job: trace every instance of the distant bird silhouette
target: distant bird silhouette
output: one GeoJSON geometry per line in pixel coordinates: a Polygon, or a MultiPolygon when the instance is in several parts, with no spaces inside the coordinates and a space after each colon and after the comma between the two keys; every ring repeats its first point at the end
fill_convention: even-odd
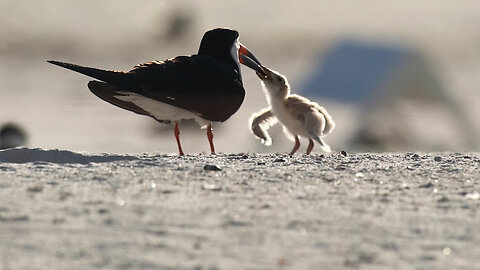
{"type": "Polygon", "coordinates": [[[0,149],[4,149],[17,147],[20,146],[25,145],[25,144],[27,140],[27,136],[25,131],[17,125],[13,123],[7,123],[0,127],[0,149]]]}
{"type": "Polygon", "coordinates": [[[200,44],[198,54],[187,56],[179,56],[163,61],[154,61],[138,65],[128,72],[103,70],[56,61],[47,62],[84,74],[100,81],[89,81],[88,88],[98,97],[118,107],[143,115],[149,116],[162,123],[174,123],[174,133],[180,155],[184,155],[180,142],[178,122],[183,119],[194,119],[203,128],[207,127],[207,136],[212,154],[215,153],[211,124],[215,121],[225,121],[238,110],[244,100],[245,92],[242,81],[239,63],[245,64],[240,56],[248,56],[249,61],[246,65],[261,73],[259,62],[251,52],[237,40],[239,35],[237,31],[225,28],[216,28],[205,33],[200,44]]]}
{"type": "MultiPolygon", "coordinates": [[[[279,122],[283,125],[285,134],[291,139],[295,141],[294,147],[290,153],[291,156],[297,151],[300,146],[300,142],[298,136],[304,137],[309,139],[309,143],[306,154],[310,154],[314,146],[313,140],[317,141],[324,152],[331,152],[330,147],[323,141],[322,137],[330,132],[334,129],[335,125],[331,117],[325,109],[316,103],[311,101],[304,97],[290,93],[291,89],[286,77],[279,73],[261,65],[262,72],[257,72],[258,77],[260,78],[270,106],[257,113],[252,114],[249,120],[252,133],[266,145],[271,145],[272,141],[268,133],[269,128],[279,122]]],[[[248,62],[248,58],[243,57],[248,62]]]]}

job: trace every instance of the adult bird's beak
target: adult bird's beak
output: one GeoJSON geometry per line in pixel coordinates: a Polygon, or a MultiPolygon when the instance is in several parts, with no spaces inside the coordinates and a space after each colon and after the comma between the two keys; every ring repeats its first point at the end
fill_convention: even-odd
{"type": "Polygon", "coordinates": [[[242,44],[240,44],[240,47],[238,51],[239,53],[239,62],[256,71],[263,74],[263,71],[261,67],[260,68],[261,64],[257,58],[242,44]]]}

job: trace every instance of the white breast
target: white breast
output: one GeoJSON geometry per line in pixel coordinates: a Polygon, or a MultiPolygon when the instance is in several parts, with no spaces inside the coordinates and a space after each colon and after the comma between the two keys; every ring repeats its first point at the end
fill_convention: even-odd
{"type": "Polygon", "coordinates": [[[144,110],[150,113],[150,115],[157,119],[162,120],[178,121],[186,119],[194,119],[202,128],[209,124],[209,121],[202,118],[196,114],[187,110],[168,104],[146,97],[139,95],[135,93],[128,93],[128,95],[123,95],[115,96],[117,99],[133,103],[144,110]]]}
{"type": "Polygon", "coordinates": [[[289,132],[295,135],[299,135],[305,137],[309,137],[309,135],[305,129],[304,124],[301,120],[297,118],[297,115],[287,108],[283,102],[272,102],[271,106],[273,113],[277,118],[285,127],[289,132]]]}

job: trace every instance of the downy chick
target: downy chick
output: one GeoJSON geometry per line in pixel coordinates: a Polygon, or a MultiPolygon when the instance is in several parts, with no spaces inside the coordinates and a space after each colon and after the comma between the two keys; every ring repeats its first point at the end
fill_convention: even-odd
{"type": "Polygon", "coordinates": [[[271,138],[268,133],[269,128],[279,122],[283,125],[283,129],[288,138],[295,141],[294,147],[290,153],[292,155],[299,149],[300,145],[298,136],[304,137],[309,139],[309,143],[306,154],[310,154],[313,148],[314,144],[313,140],[317,141],[324,152],[331,152],[330,147],[323,141],[322,137],[330,132],[334,129],[335,125],[332,118],[324,108],[304,97],[295,94],[291,94],[290,86],[285,76],[268,68],[261,66],[263,74],[257,71],[257,74],[261,81],[270,107],[264,108],[259,112],[252,114],[249,120],[252,133],[263,142],[267,146],[271,145],[271,138]]]}

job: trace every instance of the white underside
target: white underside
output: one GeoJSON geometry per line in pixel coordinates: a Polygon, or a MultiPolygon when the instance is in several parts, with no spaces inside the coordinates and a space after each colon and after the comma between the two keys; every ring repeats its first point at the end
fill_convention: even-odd
{"type": "Polygon", "coordinates": [[[305,123],[296,118],[296,114],[300,112],[293,113],[292,109],[294,110],[295,108],[290,109],[292,110],[287,109],[283,103],[276,101],[271,104],[273,113],[277,118],[286,128],[290,133],[304,137],[309,138],[317,136],[323,136],[322,131],[325,125],[325,121],[323,116],[317,113],[311,111],[301,112],[305,118],[305,123]]]}
{"type": "Polygon", "coordinates": [[[194,113],[187,110],[164,103],[150,98],[139,95],[135,93],[128,93],[128,95],[120,95],[114,97],[120,100],[133,103],[144,110],[148,112],[153,117],[159,120],[169,120],[173,122],[178,121],[189,119],[194,119],[203,129],[211,122],[204,119],[194,113]]]}
{"type": "Polygon", "coordinates": [[[325,143],[322,138],[324,135],[322,131],[325,127],[325,119],[323,115],[317,112],[313,111],[304,112],[305,122],[299,121],[285,106],[285,105],[279,102],[272,102],[272,112],[283,125],[283,130],[288,139],[294,141],[295,135],[320,141],[320,148],[327,153],[331,152],[331,149],[329,145],[325,143]]]}

